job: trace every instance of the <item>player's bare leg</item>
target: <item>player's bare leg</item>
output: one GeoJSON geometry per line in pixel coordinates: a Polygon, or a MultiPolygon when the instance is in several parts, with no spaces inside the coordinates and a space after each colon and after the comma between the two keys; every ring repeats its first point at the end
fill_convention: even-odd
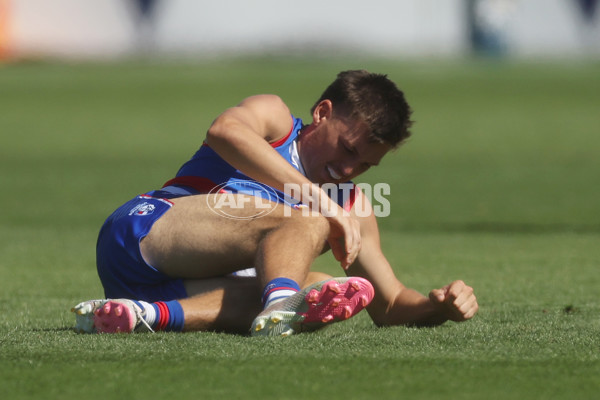
{"type": "Polygon", "coordinates": [[[259,292],[264,287],[262,303],[265,309],[253,320],[252,333],[260,335],[284,335],[317,328],[327,323],[349,318],[368,304],[373,296],[373,288],[368,282],[359,278],[342,278],[318,282],[294,294],[306,280],[310,265],[324,248],[329,231],[329,225],[323,216],[304,215],[298,210],[289,210],[288,216],[284,212],[284,206],[280,205],[269,214],[260,218],[247,218],[256,214],[256,210],[251,207],[228,210],[228,215],[239,218],[226,218],[209,208],[206,194],[174,199],[172,208],[155,223],[150,232],[141,242],[140,249],[145,260],[166,275],[198,283],[188,283],[189,294],[195,297],[175,302],[147,304],[125,300],[110,301],[97,307],[86,302],[75,307],[75,313],[85,319],[91,314],[87,308],[93,308],[95,330],[103,332],[136,330],[148,320],[159,329],[192,330],[225,330],[240,331],[260,309],[259,292]],[[257,272],[257,284],[214,279],[253,265],[257,272]],[[246,309],[238,311],[230,309],[230,303],[246,309]],[[248,300],[247,295],[253,290],[256,301],[248,300]],[[275,285],[276,290],[271,290],[273,283],[284,280],[284,284],[275,285]],[[155,320],[151,315],[154,311],[157,316],[155,320]]]}
{"type": "MultiPolygon", "coordinates": [[[[257,213],[250,202],[244,202],[245,208],[227,210],[228,218],[214,212],[206,203],[213,198],[202,195],[175,199],[173,208],[155,223],[150,233],[141,244],[142,253],[148,263],[172,277],[197,280],[200,288],[203,284],[201,280],[230,273],[249,265],[256,267],[258,284],[256,295],[264,288],[262,302],[264,309],[252,322],[252,335],[287,335],[301,331],[317,329],[325,324],[349,318],[366,306],[373,298],[373,289],[369,282],[358,278],[342,278],[318,282],[300,291],[299,284],[305,282],[311,264],[324,248],[329,231],[329,225],[324,216],[287,209],[280,205],[267,215],[260,218],[247,218],[257,213]],[[284,289],[270,290],[274,282],[286,282],[278,286],[284,289]],[[292,285],[298,285],[295,294],[292,285]]],[[[186,329],[198,330],[217,329],[221,326],[230,331],[236,325],[247,326],[250,315],[256,316],[261,304],[257,300],[246,304],[250,309],[238,314],[207,315],[206,303],[212,302],[209,309],[216,310],[219,303],[227,310],[228,303],[239,304],[247,300],[218,285],[233,284],[228,281],[219,281],[216,290],[207,290],[205,285],[196,298],[180,301],[186,315],[186,329]],[[216,325],[205,325],[212,319],[216,325]]],[[[237,288],[249,291],[253,288],[237,288]]]]}
{"type": "MultiPolygon", "coordinates": [[[[207,279],[185,281],[186,290],[191,297],[180,300],[185,316],[185,322],[184,331],[218,331],[245,334],[249,332],[252,321],[263,308],[258,294],[261,288],[257,278],[249,277],[219,277],[207,279]]],[[[302,288],[331,277],[327,274],[316,272],[309,272],[307,278],[302,286],[302,288]]]]}
{"type": "Polygon", "coordinates": [[[201,279],[226,275],[249,266],[255,266],[260,283],[264,285],[274,278],[285,277],[298,282],[304,282],[311,264],[325,246],[328,233],[328,223],[323,216],[304,216],[300,211],[290,210],[289,216],[284,215],[284,205],[279,205],[269,214],[263,217],[251,219],[242,219],[257,213],[250,204],[246,208],[230,209],[228,213],[241,219],[226,218],[216,213],[208,207],[206,194],[173,199],[173,208],[154,224],[149,234],[140,244],[141,252],[148,263],[167,275],[175,278],[192,279],[201,279]]]}

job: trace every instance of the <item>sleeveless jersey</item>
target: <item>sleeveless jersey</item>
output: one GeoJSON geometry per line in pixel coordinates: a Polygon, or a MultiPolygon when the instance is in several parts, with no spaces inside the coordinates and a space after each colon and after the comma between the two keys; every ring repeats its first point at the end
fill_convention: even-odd
{"type": "MultiPolygon", "coordinates": [[[[255,181],[228,163],[207,144],[203,143],[200,149],[179,170],[174,178],[165,183],[161,191],[171,193],[172,197],[220,192],[250,194],[298,208],[298,202],[280,191],[255,181]],[[258,188],[268,188],[268,190],[254,190],[258,188]]],[[[293,125],[290,131],[284,138],[270,144],[284,159],[301,173],[306,176],[299,157],[297,146],[297,141],[303,124],[301,119],[292,116],[293,125]]],[[[331,198],[335,201],[348,212],[353,206],[357,188],[353,183],[348,182],[344,188],[338,188],[335,194],[329,193],[331,198]]]]}

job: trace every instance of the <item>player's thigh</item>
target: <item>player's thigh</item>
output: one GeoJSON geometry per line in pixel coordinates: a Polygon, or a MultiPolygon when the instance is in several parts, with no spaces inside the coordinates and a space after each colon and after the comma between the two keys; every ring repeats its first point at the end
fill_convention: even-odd
{"type": "MultiPolygon", "coordinates": [[[[173,199],[174,206],[154,224],[150,232],[141,244],[142,254],[149,264],[171,276],[186,278],[199,278],[222,275],[253,265],[258,245],[264,236],[285,224],[293,224],[311,227],[315,226],[314,221],[301,219],[300,214],[295,210],[286,210],[284,205],[276,205],[268,214],[256,216],[263,209],[257,209],[253,201],[240,202],[222,205],[226,207],[226,215],[217,212],[209,205],[213,195],[198,195],[173,199]],[[243,207],[234,207],[240,203],[243,207]]],[[[236,195],[236,199],[243,198],[243,195],[236,195]]]]}

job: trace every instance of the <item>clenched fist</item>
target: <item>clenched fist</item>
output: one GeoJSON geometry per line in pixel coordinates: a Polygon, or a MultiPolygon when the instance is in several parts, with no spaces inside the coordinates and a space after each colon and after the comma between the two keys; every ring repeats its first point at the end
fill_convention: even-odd
{"type": "Polygon", "coordinates": [[[439,289],[433,289],[429,294],[429,299],[442,315],[448,319],[457,322],[468,320],[474,316],[478,310],[478,305],[477,300],[473,292],[473,288],[467,285],[462,280],[457,280],[439,289]]]}

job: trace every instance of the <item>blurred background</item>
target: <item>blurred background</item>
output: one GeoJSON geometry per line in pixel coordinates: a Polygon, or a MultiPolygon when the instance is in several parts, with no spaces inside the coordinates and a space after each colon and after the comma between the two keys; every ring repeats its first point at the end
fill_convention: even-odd
{"type": "Polygon", "coordinates": [[[300,3],[282,0],[233,0],[213,1],[191,0],[52,0],[0,0],[0,59],[35,59],[47,57],[71,59],[101,59],[145,55],[165,57],[214,57],[223,55],[272,54],[290,54],[298,52],[324,56],[358,53],[381,57],[404,57],[437,56],[460,57],[473,52],[492,56],[535,57],[600,57],[600,29],[597,12],[597,0],[332,0],[328,1],[306,0],[300,3]]]}
{"type": "MultiPolygon", "coordinates": [[[[460,278],[475,288],[482,310],[475,322],[429,331],[399,331],[396,338],[356,336],[339,334],[333,343],[352,341],[350,352],[374,342],[379,354],[389,353],[365,380],[354,368],[353,398],[385,397],[388,390],[415,398],[444,398],[460,390],[461,398],[596,398],[598,390],[600,251],[600,25],[596,0],[273,0],[0,0],[0,221],[0,352],[0,385],[6,398],[74,398],[82,393],[115,398],[167,398],[175,392],[183,399],[207,392],[219,398],[244,398],[247,387],[256,387],[277,361],[257,370],[251,346],[238,353],[238,339],[218,336],[161,336],[95,340],[73,335],[70,308],[82,300],[104,296],[95,268],[95,245],[100,227],[113,210],[135,195],[160,188],[199,147],[213,118],[249,95],[271,93],[281,96],[295,116],[311,121],[310,107],[340,70],[363,68],[388,75],[406,94],[416,122],[409,142],[356,182],[390,184],[391,216],[379,220],[384,252],[402,282],[424,293],[460,278]],[[153,350],[121,362],[124,347],[148,342],[153,350]],[[217,365],[225,380],[198,379],[198,371],[217,365]],[[229,347],[217,356],[206,349],[229,347]],[[457,364],[464,375],[456,380],[457,364]],[[131,382],[160,382],[140,386],[131,382]],[[436,382],[431,386],[432,364],[436,382]]],[[[299,367],[325,364],[310,357],[325,348],[319,344],[293,356],[299,367]]],[[[339,276],[339,267],[331,255],[318,258],[315,268],[339,276]]],[[[331,386],[332,374],[324,374],[315,385],[301,385],[299,393],[331,386]]],[[[339,363],[336,355],[329,370],[337,374],[339,363]]],[[[370,351],[364,364],[374,365],[370,351]]]]}

